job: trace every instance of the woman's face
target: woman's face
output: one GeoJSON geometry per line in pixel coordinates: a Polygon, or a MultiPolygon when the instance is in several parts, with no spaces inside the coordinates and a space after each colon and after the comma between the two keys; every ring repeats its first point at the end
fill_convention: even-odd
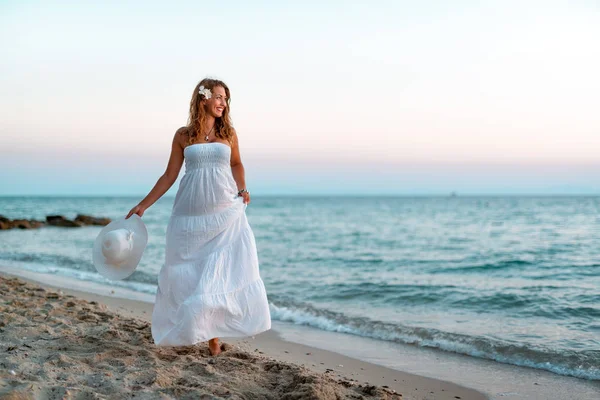
{"type": "Polygon", "coordinates": [[[205,107],[206,112],[210,115],[216,118],[222,117],[224,111],[227,106],[227,100],[226,93],[224,88],[220,86],[216,86],[211,90],[212,94],[210,99],[206,100],[205,107]]]}

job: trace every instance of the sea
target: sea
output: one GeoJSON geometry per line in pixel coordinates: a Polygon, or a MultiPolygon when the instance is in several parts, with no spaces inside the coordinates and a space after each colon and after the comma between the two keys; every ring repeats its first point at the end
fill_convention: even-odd
{"type": "MultiPolygon", "coordinates": [[[[260,272],[266,287],[273,320],[380,341],[405,344],[537,369],[588,380],[600,380],[600,197],[452,196],[425,197],[329,196],[254,196],[246,212],[257,241],[260,272]]],[[[92,248],[101,226],[74,228],[45,227],[38,229],[0,231],[0,265],[69,278],[153,295],[156,291],[157,275],[163,264],[166,228],[174,197],[163,197],[143,214],[149,235],[148,244],[136,272],[124,281],[110,281],[97,273],[92,262],[92,248]]],[[[0,197],[0,215],[13,219],[21,218],[44,220],[47,215],[62,215],[72,220],[78,213],[115,219],[123,217],[142,198],[134,197],[0,197]]]]}

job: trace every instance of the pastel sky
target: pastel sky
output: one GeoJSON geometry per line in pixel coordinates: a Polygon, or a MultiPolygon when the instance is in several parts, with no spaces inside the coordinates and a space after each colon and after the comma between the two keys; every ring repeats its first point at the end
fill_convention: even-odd
{"type": "MultiPolygon", "coordinates": [[[[238,132],[248,187],[253,194],[446,194],[454,190],[460,194],[600,194],[600,4],[594,0],[402,1],[276,1],[178,2],[126,1],[80,2],[0,0],[0,195],[145,195],[164,171],[174,131],[186,123],[189,103],[195,84],[206,75],[224,80],[232,90],[231,116],[238,132]]],[[[177,182],[167,195],[176,193],[177,182]]]]}

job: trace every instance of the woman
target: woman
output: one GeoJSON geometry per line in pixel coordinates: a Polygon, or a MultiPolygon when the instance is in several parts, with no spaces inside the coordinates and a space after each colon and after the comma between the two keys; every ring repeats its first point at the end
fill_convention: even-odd
{"type": "Polygon", "coordinates": [[[187,166],[175,198],[166,233],[165,262],[158,276],[158,286],[152,318],[151,330],[156,346],[185,346],[208,340],[211,356],[222,352],[217,337],[239,337],[250,336],[271,329],[271,322],[265,287],[260,275],[255,239],[245,213],[251,197],[245,186],[244,168],[241,161],[237,135],[229,118],[229,88],[221,80],[205,79],[196,85],[190,104],[188,125],[177,130],[173,139],[170,157],[166,170],[146,197],[128,213],[127,218],[134,214],[142,216],[145,210],[160,198],[175,182],[184,161],[187,166]]]}

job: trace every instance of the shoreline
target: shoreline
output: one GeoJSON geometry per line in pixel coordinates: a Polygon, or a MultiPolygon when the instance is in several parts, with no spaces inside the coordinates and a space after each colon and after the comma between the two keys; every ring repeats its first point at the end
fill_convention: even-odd
{"type": "MultiPolygon", "coordinates": [[[[289,362],[308,368],[316,373],[328,372],[329,376],[355,380],[361,384],[384,386],[403,394],[405,398],[454,398],[458,396],[463,399],[505,398],[534,399],[540,398],[569,399],[576,393],[577,399],[595,399],[600,391],[600,382],[589,381],[557,375],[549,372],[454,354],[448,354],[435,350],[374,340],[370,340],[372,348],[364,348],[365,338],[354,338],[348,335],[316,330],[312,328],[273,321],[273,328],[252,338],[224,338],[219,342],[232,344],[250,353],[262,354],[280,361],[289,362]],[[346,343],[346,351],[329,351],[328,343],[340,344],[340,338],[346,343]],[[390,363],[389,355],[398,352],[398,360],[402,359],[402,371],[397,363],[390,363]],[[388,359],[369,353],[370,349],[377,353],[385,351],[388,359]]],[[[0,267],[0,276],[16,277],[46,287],[61,290],[76,297],[105,304],[112,311],[149,322],[153,305],[153,295],[133,293],[137,298],[131,300],[129,291],[102,285],[94,293],[90,290],[81,290],[80,285],[67,285],[67,279],[59,276],[35,273],[30,271],[20,271],[7,267],[0,267]]]]}

